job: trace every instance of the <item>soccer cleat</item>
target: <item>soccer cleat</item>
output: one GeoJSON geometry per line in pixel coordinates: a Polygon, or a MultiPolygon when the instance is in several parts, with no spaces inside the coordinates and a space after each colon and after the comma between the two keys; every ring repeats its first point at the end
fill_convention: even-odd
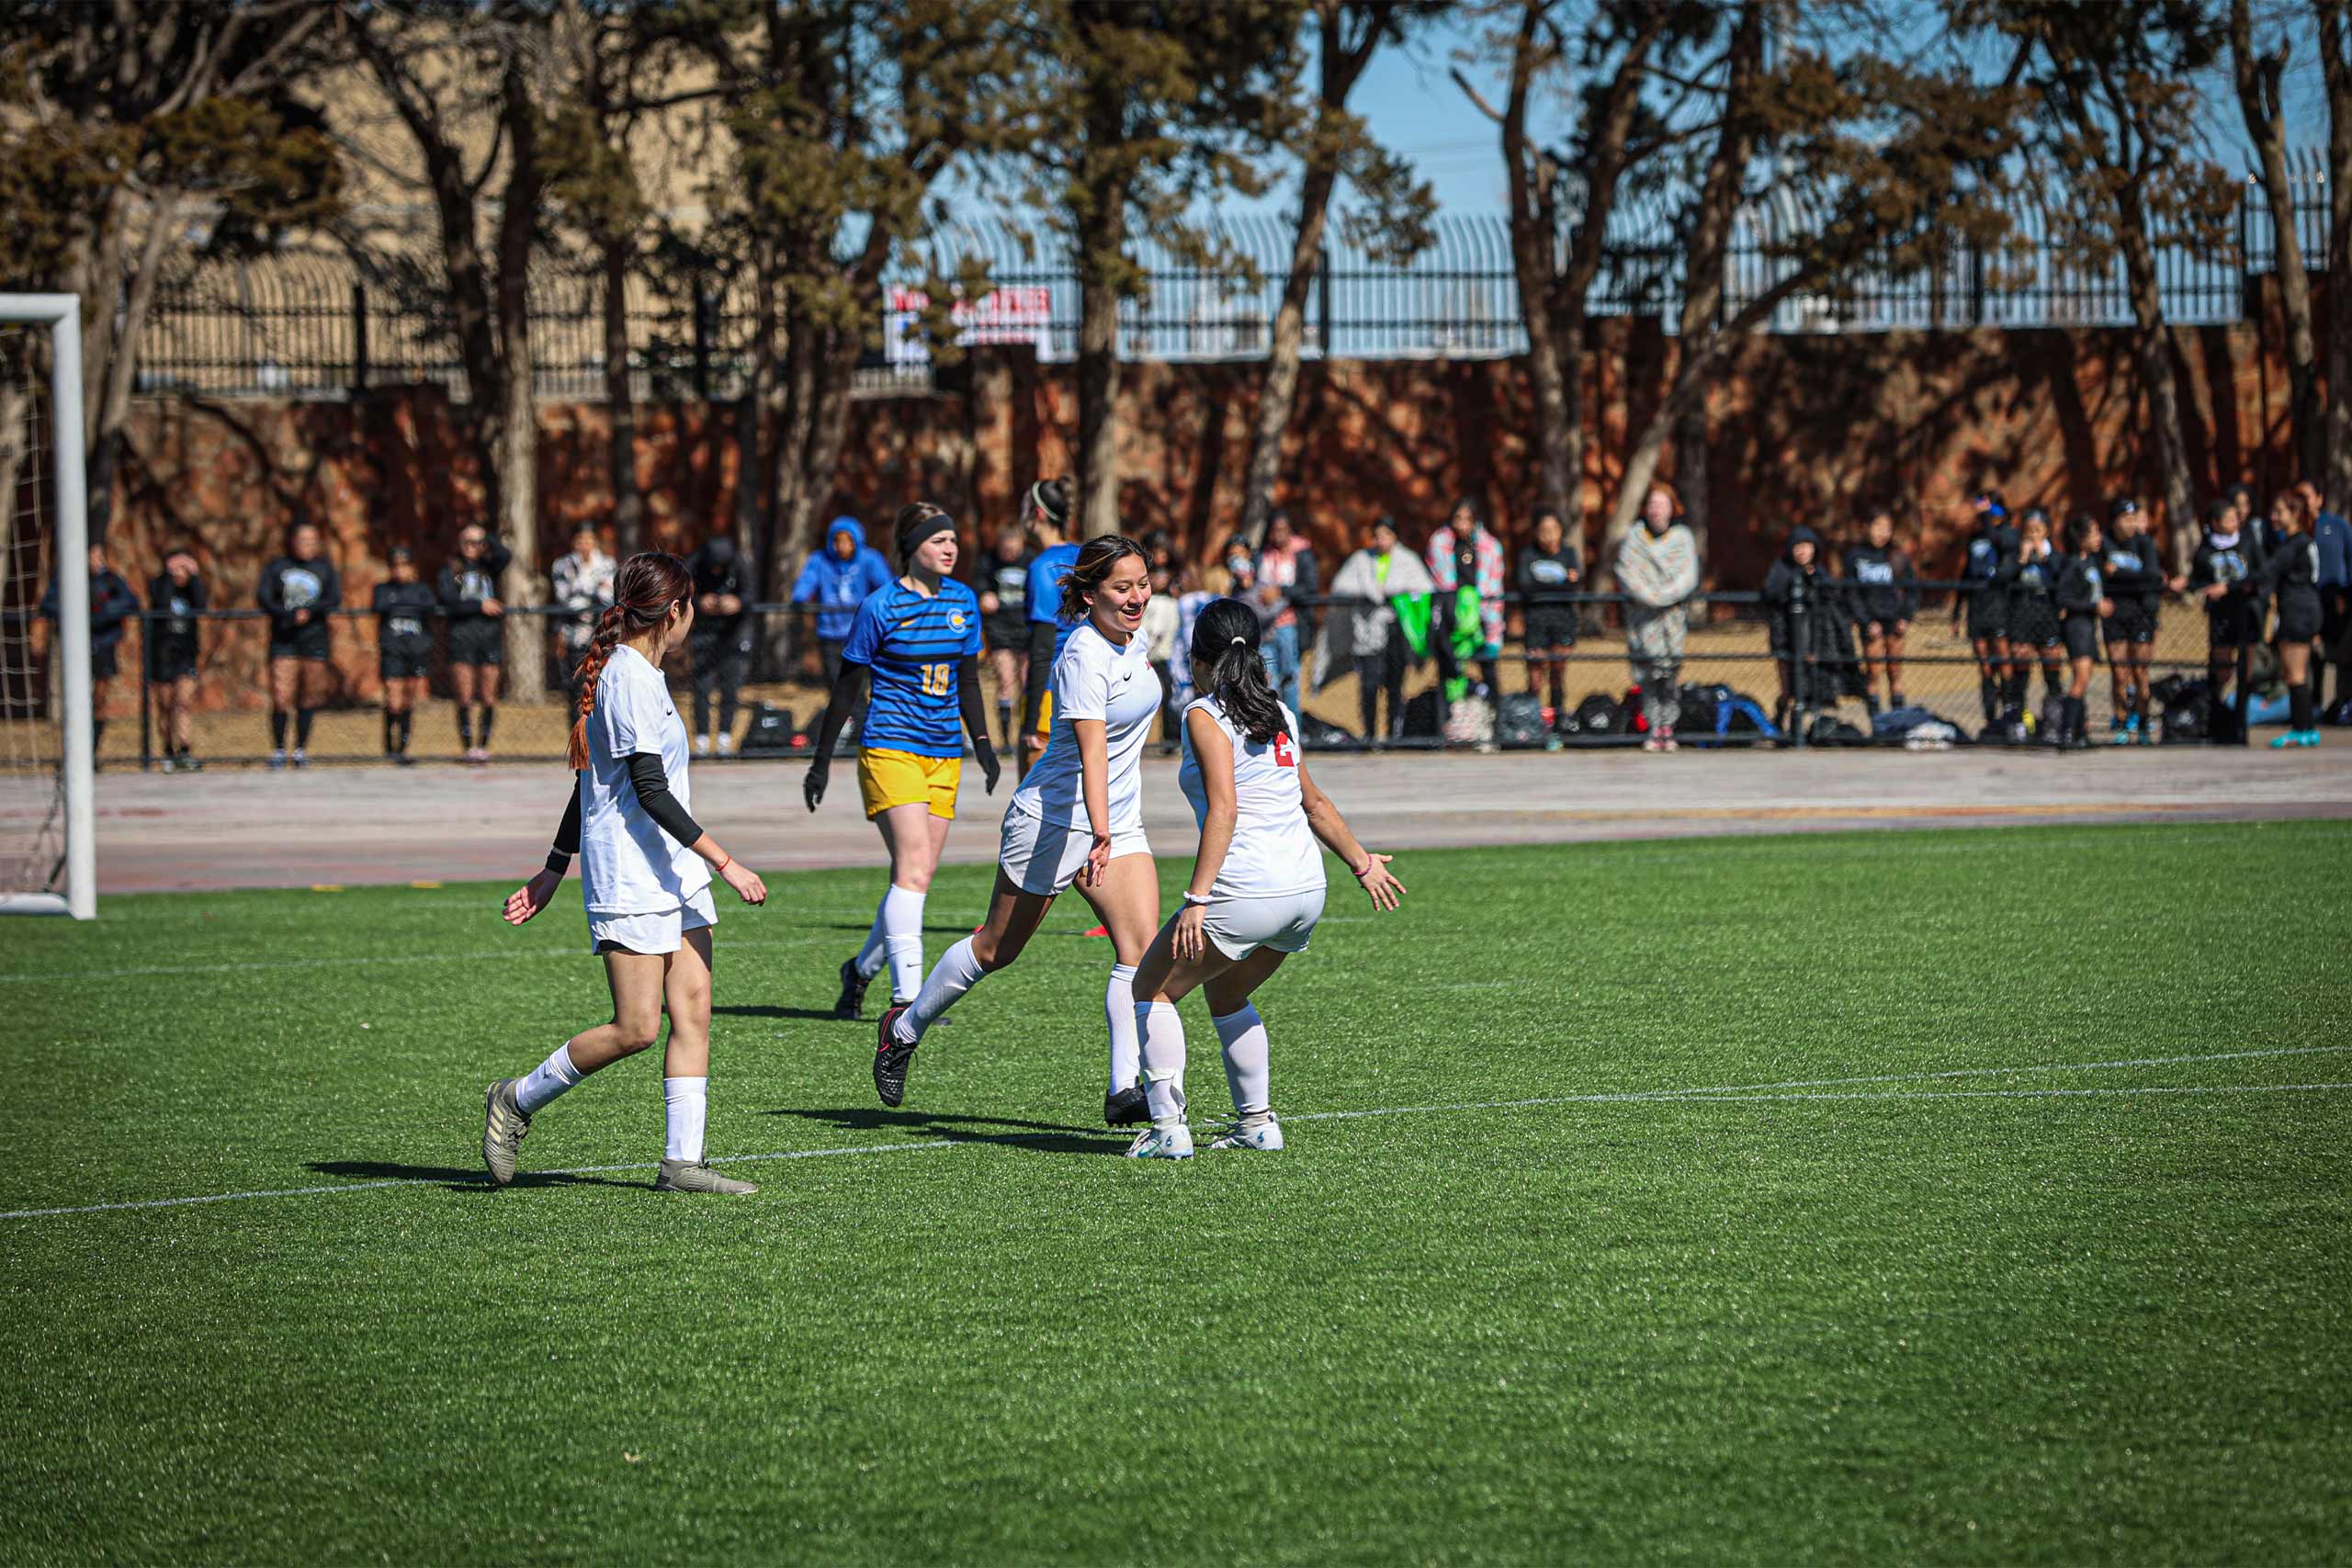
{"type": "Polygon", "coordinates": [[[2300,731],[2298,745],[2306,748],[2316,748],[2322,744],[2322,736],[2316,728],[2300,731]]]}
{"type": "Polygon", "coordinates": [[[1679,750],[1673,725],[1662,726],[1659,731],[1660,750],[1667,752],[1673,752],[1679,750]]]}
{"type": "Polygon", "coordinates": [[[168,775],[175,772],[175,760],[172,757],[167,755],[161,760],[160,766],[162,773],[168,775]]]}
{"type": "Polygon", "coordinates": [[[1180,1124],[1171,1128],[1148,1127],[1139,1134],[1125,1153],[1125,1157],[1143,1159],[1185,1159],[1193,1157],[1195,1152],[1193,1137],[1189,1128],[1180,1124]]]}
{"type": "Polygon", "coordinates": [[[297,747],[290,754],[289,760],[292,766],[297,769],[307,769],[309,762],[305,750],[297,747]]]}
{"type": "Polygon", "coordinates": [[[656,1191],[744,1195],[755,1194],[760,1189],[754,1184],[716,1172],[707,1162],[663,1158],[655,1185],[656,1191]]]}
{"type": "Polygon", "coordinates": [[[842,963],[840,969],[841,990],[834,1008],[834,1016],[839,1020],[853,1021],[861,1018],[863,1000],[870,980],[857,972],[856,961],[854,957],[842,963]]]}
{"type": "Polygon", "coordinates": [[[1106,938],[1110,935],[1105,925],[1097,924],[1082,934],[1088,938],[1106,938]]]}
{"type": "Polygon", "coordinates": [[[1277,1153],[1284,1148],[1283,1135],[1277,1120],[1270,1113],[1261,1120],[1253,1122],[1238,1121],[1222,1131],[1208,1145],[1213,1150],[1245,1150],[1277,1153]]]}
{"type": "Polygon", "coordinates": [[[532,1118],[519,1108],[515,1096],[518,1079],[507,1078],[490,1083],[486,1094],[486,1116],[481,1152],[492,1182],[502,1187],[510,1184],[514,1174],[519,1145],[526,1134],[532,1118]]]}
{"type": "Polygon", "coordinates": [[[734,755],[736,748],[731,732],[722,732],[718,736],[716,745],[716,755],[722,758],[734,755]]]}
{"type": "Polygon", "coordinates": [[[1105,1124],[1111,1128],[1147,1123],[1150,1118],[1146,1091],[1139,1083],[1105,1095],[1103,1113],[1105,1124]]]}
{"type": "Polygon", "coordinates": [[[287,754],[283,749],[272,750],[266,761],[266,766],[272,770],[282,769],[287,765],[287,754]]]}
{"type": "Polygon", "coordinates": [[[907,1010],[907,1004],[895,1003],[881,1014],[877,1030],[878,1043],[873,1066],[873,1078],[878,1096],[886,1106],[896,1110],[904,1100],[907,1071],[916,1047],[914,1043],[897,1041],[892,1032],[897,1020],[907,1010]]]}
{"type": "Polygon", "coordinates": [[[699,735],[695,738],[693,748],[694,756],[699,758],[708,757],[711,753],[711,738],[707,735],[699,735]]]}

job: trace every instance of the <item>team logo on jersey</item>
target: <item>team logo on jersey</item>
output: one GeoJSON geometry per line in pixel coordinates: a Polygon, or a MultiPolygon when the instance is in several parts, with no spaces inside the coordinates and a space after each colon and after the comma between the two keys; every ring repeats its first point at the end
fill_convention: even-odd
{"type": "Polygon", "coordinates": [[[966,617],[964,613],[959,610],[951,612],[949,619],[952,627],[959,630],[963,628],[966,624],[966,617]]]}
{"type": "Polygon", "coordinates": [[[1286,732],[1277,732],[1272,743],[1273,753],[1277,766],[1294,768],[1297,765],[1295,750],[1291,738],[1286,732]]]}

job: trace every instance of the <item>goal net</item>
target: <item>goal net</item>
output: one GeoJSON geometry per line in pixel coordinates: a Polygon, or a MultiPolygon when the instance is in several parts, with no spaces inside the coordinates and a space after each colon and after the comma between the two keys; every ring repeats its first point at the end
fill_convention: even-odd
{"type": "Polygon", "coordinates": [[[0,295],[0,913],[62,913],[87,919],[95,915],[91,674],[86,525],[84,496],[78,299],[72,296],[0,295]]]}

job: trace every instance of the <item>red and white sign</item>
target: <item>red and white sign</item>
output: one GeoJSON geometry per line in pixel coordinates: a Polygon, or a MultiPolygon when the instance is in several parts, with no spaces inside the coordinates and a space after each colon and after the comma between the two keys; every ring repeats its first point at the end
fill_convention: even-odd
{"type": "MultiPolygon", "coordinates": [[[[1052,310],[1050,287],[1039,285],[996,288],[976,299],[954,301],[949,310],[961,345],[1026,343],[1044,354],[1052,310]]],[[[885,328],[888,356],[893,363],[924,363],[930,358],[929,346],[916,330],[918,315],[930,305],[926,292],[895,286],[890,292],[888,319],[885,328]]]]}

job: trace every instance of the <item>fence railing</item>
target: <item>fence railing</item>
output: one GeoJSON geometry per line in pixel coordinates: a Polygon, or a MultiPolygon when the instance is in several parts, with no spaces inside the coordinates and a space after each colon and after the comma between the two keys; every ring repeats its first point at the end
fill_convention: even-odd
{"type": "MultiPolygon", "coordinates": [[[[141,356],[141,390],[228,396],[342,396],[374,384],[437,382],[461,401],[470,395],[440,291],[424,267],[309,250],[230,265],[189,265],[165,283],[141,356]]],[[[1304,353],[1310,358],[1476,358],[1515,355],[1527,346],[1506,220],[1480,213],[1439,219],[1430,245],[1408,262],[1386,260],[1333,230],[1308,295],[1304,353]]],[[[1771,328],[1782,333],[2122,325],[2132,316],[2120,263],[2089,269],[2052,234],[2039,209],[2016,213],[2018,244],[1996,256],[1958,242],[1931,266],[1863,272],[1834,294],[1797,295],[1779,306],[1771,328]]],[[[1057,240],[1010,221],[988,220],[947,223],[925,237],[919,260],[893,275],[858,384],[871,393],[929,388],[930,353],[914,327],[922,271],[952,275],[966,257],[986,263],[994,292],[958,308],[966,341],[1026,344],[1048,362],[1075,357],[1080,322],[1079,284],[1057,240]]],[[[1151,288],[1122,308],[1121,352],[1136,360],[1249,360],[1266,354],[1293,238],[1287,218],[1240,214],[1219,223],[1218,243],[1255,265],[1256,284],[1201,267],[1151,243],[1139,250],[1151,288]]],[[[734,399],[747,384],[754,322],[750,278],[715,274],[689,277],[631,276],[626,307],[632,393],[645,399],[734,399]]],[[[605,396],[603,284],[598,274],[542,261],[532,272],[532,344],[537,395],[594,401],[605,396]]],[[[2276,265],[2270,220],[2259,186],[2247,186],[2232,236],[2217,247],[2162,243],[2157,257],[2166,319],[2184,325],[2237,321],[2246,311],[2247,279],[2276,265]]],[[[1625,203],[1613,218],[1611,260],[1593,288],[1596,315],[1657,314],[1671,330],[1682,286],[1679,210],[1656,198],[1625,203]]],[[[1782,247],[1808,221],[1801,203],[1775,194],[1742,213],[1728,260],[1724,311],[1735,312],[1787,275],[1782,247]]],[[[2324,266],[2328,236],[2326,184],[2315,162],[2296,164],[2294,206],[2306,261],[2324,266]]]]}
{"type": "MultiPolygon", "coordinates": [[[[1759,594],[1727,591],[1694,598],[1679,684],[1705,706],[1681,732],[1684,744],[1735,747],[1904,739],[1873,735],[1871,720],[1894,689],[1968,739],[1981,732],[1978,658],[1952,613],[1966,584],[1929,583],[1894,668],[1866,660],[1864,647],[1822,650],[1789,664],[1775,653],[1759,594]]],[[[1538,735],[1500,733],[1495,742],[1556,749],[1640,744],[1626,696],[1633,681],[1622,626],[1624,599],[1608,594],[1576,594],[1568,642],[1533,650],[1523,640],[1524,603],[1504,595],[1505,641],[1490,671],[1475,657],[1458,669],[1436,649],[1400,660],[1392,696],[1384,668],[1363,665],[1340,647],[1328,671],[1317,667],[1317,624],[1362,603],[1325,597],[1307,602],[1306,623],[1295,629],[1297,703],[1309,749],[1448,745],[1447,674],[1475,681],[1491,675],[1504,698],[1525,694],[1553,712],[1538,735]],[[1367,680],[1383,690],[1371,715],[1363,704],[1367,680]],[[1549,691],[1555,662],[1561,674],[1559,701],[1549,691]]],[[[726,744],[714,757],[803,757],[826,696],[813,605],[750,605],[749,655],[695,661],[711,645],[673,649],[665,670],[698,737],[725,726],[726,744]]],[[[271,753],[269,617],[256,610],[216,610],[198,614],[191,749],[195,761],[251,765],[271,753]]],[[[385,762],[385,682],[372,610],[334,612],[322,702],[308,755],[319,762],[385,762]]],[[[149,665],[147,639],[161,614],[142,613],[98,668],[103,763],[149,768],[166,762],[167,717],[147,676],[177,672],[149,665]]],[[[560,759],[569,739],[571,650],[558,634],[578,617],[555,606],[509,609],[545,624],[545,635],[526,639],[541,653],[547,696],[527,704],[503,697],[491,750],[499,761],[560,759]]],[[[456,761],[463,749],[447,637],[436,633],[412,720],[413,758],[456,761]]],[[[2177,607],[2163,615],[2148,679],[2200,680],[2208,671],[2202,614],[2177,607]]],[[[981,660],[986,710],[1004,730],[1019,709],[1019,671],[1003,689],[993,649],[981,660]]],[[[54,726],[39,714],[0,720],[32,727],[50,741],[8,750],[38,765],[54,765],[54,726]]],[[[2102,735],[2117,717],[2108,671],[2099,671],[2088,694],[2090,725],[2102,735]]],[[[2039,713],[2051,691],[2041,656],[2019,651],[2014,661],[2030,675],[2029,708],[2039,713]]],[[[2241,699],[2250,684],[2241,670],[2233,683],[2241,699]]]]}

